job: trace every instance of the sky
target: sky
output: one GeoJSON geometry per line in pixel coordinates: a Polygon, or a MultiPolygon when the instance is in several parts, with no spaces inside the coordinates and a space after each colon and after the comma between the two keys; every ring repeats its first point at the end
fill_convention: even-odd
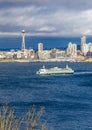
{"type": "Polygon", "coordinates": [[[67,36],[77,36],[88,35],[92,35],[92,0],[0,0],[0,36],[11,36],[20,35],[21,31],[21,30],[25,30],[25,31],[27,35],[36,36],[60,36],[58,37],[67,36]]]}

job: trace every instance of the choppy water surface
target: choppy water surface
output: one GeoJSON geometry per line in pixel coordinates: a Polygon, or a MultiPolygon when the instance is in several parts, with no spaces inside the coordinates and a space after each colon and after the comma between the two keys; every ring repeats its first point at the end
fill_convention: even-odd
{"type": "Polygon", "coordinates": [[[70,67],[71,67],[75,70],[75,74],[71,75],[48,76],[39,76],[35,74],[38,69],[44,64],[48,68],[56,66],[61,67],[65,67],[66,63],[56,62],[57,63],[52,62],[54,63],[0,63],[0,104],[7,102],[13,105],[18,114],[25,113],[28,109],[28,108],[34,104],[36,105],[37,109],[41,106],[45,106],[45,112],[42,117],[45,121],[47,125],[48,128],[52,128],[55,130],[92,130],[92,63],[68,63],[70,67]]]}

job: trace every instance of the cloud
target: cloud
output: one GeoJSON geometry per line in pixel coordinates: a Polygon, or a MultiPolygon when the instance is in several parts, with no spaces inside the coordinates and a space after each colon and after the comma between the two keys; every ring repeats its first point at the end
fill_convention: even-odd
{"type": "Polygon", "coordinates": [[[55,31],[55,28],[53,27],[46,26],[39,28],[38,32],[39,31],[46,32],[51,32],[55,31]]]}
{"type": "Polygon", "coordinates": [[[10,0],[0,0],[0,5],[3,5],[0,12],[0,34],[9,34],[7,33],[15,35],[20,33],[22,29],[25,29],[29,36],[30,35],[34,35],[53,36],[76,36],[85,34],[87,35],[91,35],[92,31],[91,22],[92,24],[92,18],[91,14],[92,14],[91,4],[92,2],[88,0],[88,1],[83,0],[79,1],[80,0],[75,1],[69,0],[58,0],[53,2],[52,0],[43,0],[45,1],[39,0],[31,0],[33,1],[27,0],[28,1],[22,0],[18,0],[14,1],[10,0]],[[7,5],[6,3],[11,3],[7,5]]]}
{"type": "Polygon", "coordinates": [[[0,4],[3,4],[5,6],[6,5],[7,7],[7,4],[10,4],[10,6],[28,6],[26,5],[32,6],[30,5],[39,6],[44,6],[53,7],[57,7],[58,9],[58,6],[62,8],[73,9],[74,11],[74,9],[78,10],[78,9],[82,10],[83,9],[87,9],[91,8],[92,2],[92,1],[88,0],[87,1],[85,0],[55,0],[57,1],[49,0],[26,0],[28,1],[24,0],[15,0],[17,1],[13,0],[0,0],[0,4]]]}

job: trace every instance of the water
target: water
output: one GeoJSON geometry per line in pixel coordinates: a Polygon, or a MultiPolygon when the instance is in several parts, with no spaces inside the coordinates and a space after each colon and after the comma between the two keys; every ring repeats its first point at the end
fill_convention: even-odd
{"type": "Polygon", "coordinates": [[[1,104],[7,102],[12,106],[13,106],[18,114],[22,114],[26,112],[27,112],[28,108],[34,104],[34,106],[35,104],[37,109],[41,106],[45,106],[45,112],[42,117],[42,118],[46,123],[48,128],[51,128],[55,130],[92,130],[92,63],[69,63],[67,64],[75,70],[75,74],[71,75],[47,76],[39,76],[35,74],[38,69],[44,64],[48,68],[56,66],[61,67],[65,67],[66,63],[58,62],[54,62],[52,63],[0,63],[0,105],[3,105],[1,104]]]}

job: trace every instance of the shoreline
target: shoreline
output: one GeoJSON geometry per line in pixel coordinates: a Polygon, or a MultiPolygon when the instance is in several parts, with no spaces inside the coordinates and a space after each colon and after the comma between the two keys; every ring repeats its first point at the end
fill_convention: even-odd
{"type": "Polygon", "coordinates": [[[17,60],[11,59],[7,60],[3,59],[5,60],[0,60],[0,63],[4,62],[8,63],[6,62],[14,62],[25,63],[38,62],[68,62],[72,63],[79,62],[86,62],[91,63],[92,61],[92,59],[88,59],[84,60],[80,61],[82,60],[74,61],[69,60],[71,61],[68,60],[64,60],[56,59],[42,60],[29,60],[25,59],[17,60]]]}

